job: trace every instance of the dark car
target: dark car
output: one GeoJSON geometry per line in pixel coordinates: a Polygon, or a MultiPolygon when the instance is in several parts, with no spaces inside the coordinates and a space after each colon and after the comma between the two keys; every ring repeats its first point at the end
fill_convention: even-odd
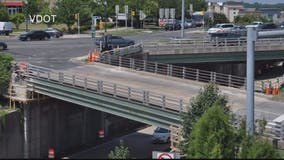
{"type": "Polygon", "coordinates": [[[55,37],[58,38],[63,36],[63,32],[58,29],[54,28],[48,28],[44,30],[45,32],[49,33],[51,37],[55,37]]]}
{"type": "Polygon", "coordinates": [[[30,40],[45,40],[50,39],[50,35],[46,32],[41,30],[34,30],[27,33],[23,34],[20,35],[19,39],[23,41],[30,40]]]}
{"type": "Polygon", "coordinates": [[[128,46],[133,45],[136,43],[132,40],[124,38],[120,36],[105,35],[100,38],[96,39],[96,45],[100,46],[101,45],[102,45],[102,49],[104,50],[108,50],[119,47],[119,48],[128,46]]]}
{"type": "Polygon", "coordinates": [[[211,33],[210,36],[210,41],[212,45],[213,43],[213,46],[227,46],[234,45],[232,46],[240,45],[244,45],[246,42],[246,38],[241,36],[241,35],[237,33],[225,32],[223,33],[211,33]]]}
{"type": "Polygon", "coordinates": [[[261,25],[260,28],[263,29],[276,29],[277,27],[277,25],[273,23],[265,23],[261,25]]]}
{"type": "Polygon", "coordinates": [[[181,23],[178,22],[180,21],[173,21],[175,22],[170,22],[166,23],[164,27],[166,31],[171,30],[180,30],[181,28],[181,23]]]}
{"type": "Polygon", "coordinates": [[[4,50],[7,49],[7,44],[4,42],[0,42],[0,49],[4,50]]]}

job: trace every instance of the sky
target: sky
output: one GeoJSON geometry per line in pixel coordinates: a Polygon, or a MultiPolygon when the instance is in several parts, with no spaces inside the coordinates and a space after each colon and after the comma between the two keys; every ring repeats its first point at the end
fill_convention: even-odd
{"type": "Polygon", "coordinates": [[[207,0],[205,1],[216,2],[221,2],[232,1],[236,1],[240,2],[242,1],[246,3],[254,3],[256,2],[266,4],[271,4],[284,3],[284,0],[207,0]]]}

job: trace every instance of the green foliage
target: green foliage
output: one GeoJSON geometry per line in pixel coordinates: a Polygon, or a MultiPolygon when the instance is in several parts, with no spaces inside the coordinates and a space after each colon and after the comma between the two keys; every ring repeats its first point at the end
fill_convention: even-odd
{"type": "Polygon", "coordinates": [[[242,142],[240,151],[239,158],[254,159],[273,159],[280,158],[280,156],[275,147],[267,140],[260,137],[255,138],[248,136],[246,136],[242,142]]]}
{"type": "Polygon", "coordinates": [[[1,8],[0,11],[0,21],[8,21],[9,20],[9,16],[7,10],[3,8],[1,8]]]}
{"type": "Polygon", "coordinates": [[[13,57],[9,56],[11,55],[0,53],[0,94],[3,94],[7,92],[7,88],[8,88],[11,77],[11,64],[13,60],[13,57]]]}
{"type": "Polygon", "coordinates": [[[229,21],[227,17],[226,18],[225,14],[221,13],[213,13],[214,21],[213,20],[213,25],[223,23],[228,23],[229,21]]]}
{"type": "Polygon", "coordinates": [[[183,130],[183,134],[184,140],[181,145],[181,149],[184,151],[188,148],[189,142],[189,137],[193,126],[206,110],[213,106],[214,104],[219,105],[224,107],[227,113],[228,112],[230,107],[226,106],[228,102],[226,97],[224,95],[220,95],[219,90],[219,89],[216,85],[212,84],[208,84],[201,90],[196,98],[192,98],[190,101],[190,106],[188,106],[188,112],[181,115],[182,121],[183,130]]]}
{"type": "Polygon", "coordinates": [[[247,14],[248,15],[240,16],[236,16],[234,21],[235,21],[236,24],[242,25],[246,25],[251,23],[255,21],[267,22],[271,22],[273,21],[266,18],[253,15],[247,14]]]}
{"type": "Polygon", "coordinates": [[[20,24],[24,22],[25,22],[25,15],[21,13],[17,13],[15,14],[10,17],[10,21],[14,23],[16,27],[16,29],[19,29],[20,24]]]}
{"type": "Polygon", "coordinates": [[[207,110],[202,116],[196,123],[193,128],[192,132],[190,135],[190,144],[187,151],[187,158],[235,158],[235,133],[234,129],[231,125],[231,120],[229,114],[225,111],[224,107],[219,105],[215,105],[207,110]]]}
{"type": "Polygon", "coordinates": [[[42,0],[27,0],[27,3],[24,4],[23,9],[23,13],[26,15],[30,15],[32,16],[37,14],[41,12],[41,10],[44,8],[45,4],[44,6],[45,2],[42,0]]]}
{"type": "Polygon", "coordinates": [[[124,146],[122,141],[120,141],[120,145],[115,147],[114,151],[111,151],[109,155],[108,156],[109,159],[127,159],[131,158],[129,156],[129,152],[128,147],[126,147],[124,146]]]}

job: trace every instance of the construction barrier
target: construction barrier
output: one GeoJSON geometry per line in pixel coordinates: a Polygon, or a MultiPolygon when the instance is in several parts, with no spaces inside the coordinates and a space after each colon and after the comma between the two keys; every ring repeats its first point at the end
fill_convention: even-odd
{"type": "Polygon", "coordinates": [[[271,86],[267,85],[265,92],[268,96],[270,93],[270,87],[271,86]]]}
{"type": "Polygon", "coordinates": [[[97,62],[99,59],[99,52],[95,51],[93,51],[91,59],[91,62],[97,62]]]}
{"type": "Polygon", "coordinates": [[[55,158],[54,149],[52,148],[51,147],[48,151],[48,158],[55,158]]]}
{"type": "Polygon", "coordinates": [[[99,138],[104,138],[104,130],[99,130],[98,134],[99,132],[99,138]]]}

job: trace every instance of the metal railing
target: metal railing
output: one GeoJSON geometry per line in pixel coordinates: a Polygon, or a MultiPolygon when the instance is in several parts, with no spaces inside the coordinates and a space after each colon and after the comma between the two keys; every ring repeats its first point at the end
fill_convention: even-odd
{"type": "Polygon", "coordinates": [[[183,99],[149,91],[145,90],[138,89],[123,85],[96,79],[97,78],[91,77],[86,77],[86,75],[81,75],[77,74],[75,75],[69,72],[60,72],[33,65],[27,65],[26,74],[27,77],[32,78],[40,79],[54,82],[59,84],[66,85],[79,89],[100,94],[107,96],[111,96],[115,98],[119,98],[127,101],[131,101],[140,103],[143,105],[151,107],[157,107],[161,109],[161,110],[165,110],[173,112],[186,112],[189,102],[187,102],[183,99]]]}
{"type": "Polygon", "coordinates": [[[148,72],[169,76],[185,79],[193,80],[203,82],[212,82],[221,85],[230,87],[239,88],[245,85],[246,79],[247,78],[225,74],[207,71],[198,69],[188,68],[189,67],[176,66],[169,64],[163,64],[155,62],[149,62],[144,60],[140,60],[113,55],[106,55],[100,57],[99,62],[102,63],[116,66],[123,67],[135,70],[148,72]]]}
{"type": "MultiPolygon", "coordinates": [[[[142,42],[143,48],[148,50],[151,51],[151,54],[174,54],[186,52],[187,53],[208,53],[223,52],[246,51],[246,38],[228,39],[211,39],[205,38],[203,39],[193,39],[181,40],[177,40],[166,42],[152,42],[146,41],[142,42]]],[[[258,39],[255,44],[256,50],[256,51],[277,50],[284,50],[284,38],[268,38],[264,39],[258,39]]]]}
{"type": "Polygon", "coordinates": [[[106,51],[101,53],[101,56],[108,55],[114,55],[125,56],[131,54],[138,53],[143,51],[142,44],[138,43],[140,44],[137,44],[125,47],[119,48],[115,48],[112,50],[106,51]]]}

